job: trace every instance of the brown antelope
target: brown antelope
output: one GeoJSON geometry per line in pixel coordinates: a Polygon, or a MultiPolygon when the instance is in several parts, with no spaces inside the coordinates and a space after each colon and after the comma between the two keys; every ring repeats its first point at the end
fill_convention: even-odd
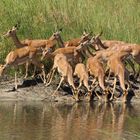
{"type": "MultiPolygon", "coordinates": [[[[61,46],[59,47],[63,47],[63,43],[62,39],[60,35],[60,32],[63,30],[61,29],[58,31],[54,33],[53,34],[49,39],[45,40],[28,40],[20,41],[17,36],[16,34],[17,28],[18,30],[18,25],[14,26],[13,26],[11,30],[9,30],[6,34],[5,32],[4,36],[11,37],[13,41],[17,48],[21,48],[27,46],[31,47],[29,46],[31,46],[38,49],[39,47],[39,50],[41,46],[42,49],[46,47],[47,48],[49,48],[54,49],[56,44],[58,43],[61,46]]],[[[27,78],[28,74],[28,70],[29,64],[30,63],[26,62],[26,73],[24,77],[25,78],[27,78]]],[[[35,73],[35,69],[34,68],[34,72],[32,77],[34,77],[35,73]]]]}
{"type": "MultiPolygon", "coordinates": [[[[91,41],[93,44],[99,46],[97,47],[101,49],[102,48],[106,49],[107,47],[110,50],[117,51],[115,52],[120,51],[127,52],[131,53],[131,54],[136,62],[136,63],[140,64],[140,45],[134,44],[130,44],[122,41],[112,40],[105,40],[101,41],[100,38],[101,34],[102,36],[102,31],[100,34],[95,37],[92,38],[91,41]]],[[[135,70],[133,62],[129,59],[127,61],[131,67],[133,71],[134,75],[136,75],[136,70],[135,70]]]]}
{"type": "MultiPolygon", "coordinates": [[[[104,94],[108,95],[109,91],[110,90],[106,87],[105,86],[105,81],[104,83],[105,79],[105,72],[103,66],[103,65],[99,60],[94,57],[91,57],[87,59],[87,61],[86,66],[88,71],[90,75],[94,76],[95,78],[92,83],[92,87],[97,80],[98,80],[99,84],[99,85],[103,91],[104,94]]],[[[98,94],[96,94],[98,97],[100,100],[100,96],[99,98],[98,94]]]]}
{"type": "Polygon", "coordinates": [[[108,48],[110,50],[117,51],[121,51],[126,52],[124,51],[131,53],[133,57],[134,56],[135,56],[139,54],[140,50],[140,45],[136,44],[132,44],[121,41],[113,40],[105,40],[101,41],[100,36],[102,35],[102,31],[100,34],[95,37],[94,36],[91,40],[92,43],[98,45],[99,48],[103,48],[107,49],[108,48]]]}
{"type": "MultiPolygon", "coordinates": [[[[101,33],[95,37],[92,38],[91,41],[96,47],[97,44],[98,48],[103,49],[101,48],[107,49],[105,50],[112,52],[110,51],[114,52],[121,51],[126,52],[124,51],[128,52],[132,52],[131,53],[134,57],[134,53],[136,57],[137,54],[137,60],[135,56],[135,58],[137,63],[138,63],[138,53],[140,46],[135,44],[129,44],[122,41],[108,40],[101,41],[99,37],[101,36],[101,33]]],[[[133,71],[134,75],[136,75],[136,70],[135,70],[133,62],[129,59],[126,60],[131,67],[133,71]]],[[[104,51],[107,52],[103,54],[105,54],[108,52],[104,51]]],[[[98,52],[97,53],[98,55],[98,52]]]]}
{"type": "Polygon", "coordinates": [[[18,29],[18,25],[14,26],[13,26],[11,30],[7,30],[9,31],[2,36],[11,37],[16,47],[19,48],[26,46],[31,46],[36,48],[40,47],[38,48],[43,47],[41,48],[48,46],[48,48],[53,46],[54,47],[57,43],[57,41],[60,45],[60,47],[64,47],[62,39],[60,35],[60,33],[62,30],[63,29],[59,29],[59,31],[54,32],[52,36],[48,39],[42,39],[44,40],[40,39],[31,39],[33,40],[27,39],[22,41],[18,40],[20,39],[18,38],[16,33],[18,29]]]}
{"type": "Polygon", "coordinates": [[[57,69],[58,73],[62,74],[60,75],[62,76],[58,86],[54,92],[53,94],[55,94],[60,87],[63,81],[66,80],[72,88],[73,92],[73,95],[76,100],[78,100],[78,93],[76,88],[75,87],[73,80],[73,71],[71,65],[68,63],[67,58],[64,54],[60,53],[56,55],[54,59],[54,63],[53,67],[51,71],[51,75],[49,81],[49,83],[47,83],[47,86],[51,84],[52,78],[56,69],[57,69]]]}
{"type": "Polygon", "coordinates": [[[88,32],[84,31],[82,36],[80,38],[76,38],[65,42],[64,45],[65,47],[69,47],[74,46],[76,47],[80,45],[80,43],[82,43],[86,41],[91,39],[91,33],[86,33],[88,32]]]}
{"type": "Polygon", "coordinates": [[[75,67],[74,75],[76,76],[77,74],[78,78],[80,78],[78,89],[79,90],[82,85],[83,84],[86,88],[88,92],[89,97],[90,97],[92,93],[90,92],[92,92],[89,87],[88,81],[89,77],[88,72],[86,69],[85,65],[82,63],[78,63],[75,67]]]}
{"type": "MultiPolygon", "coordinates": [[[[38,62],[37,56],[38,50],[36,48],[30,47],[27,46],[27,47],[20,48],[10,52],[7,56],[5,60],[5,64],[1,66],[0,71],[0,76],[2,75],[5,69],[9,66],[14,66],[12,67],[17,68],[19,64],[20,65],[25,64],[27,62],[31,61],[31,63],[32,63],[36,66],[40,68],[42,71],[44,83],[46,83],[45,76],[44,66],[39,60],[38,62]]],[[[15,91],[17,88],[17,70],[15,70],[15,91]]]]}
{"type": "Polygon", "coordinates": [[[121,45],[125,44],[125,42],[116,40],[105,40],[101,41],[100,36],[101,36],[103,32],[101,30],[101,34],[100,32],[99,34],[95,36],[95,35],[92,37],[91,42],[93,43],[93,47],[94,45],[97,47],[94,47],[98,49],[96,50],[106,49],[112,47],[116,45],[119,46],[117,45],[121,45]]]}
{"type": "MultiPolygon", "coordinates": [[[[113,50],[117,52],[119,51],[124,52],[131,54],[131,56],[132,56],[134,61],[138,64],[140,65],[140,45],[134,44],[129,44],[128,43],[121,45],[117,46],[117,45],[113,47],[110,48],[110,50],[113,50]]],[[[136,73],[135,66],[131,60],[129,59],[127,60],[131,67],[133,71],[135,77],[136,77],[136,73]]],[[[140,69],[140,67],[138,72],[139,74],[140,69]]]]}
{"type": "Polygon", "coordinates": [[[71,62],[71,65],[74,66],[76,65],[74,64],[76,64],[83,61],[83,57],[85,57],[85,55],[83,51],[87,48],[85,46],[87,42],[83,42],[85,43],[81,43],[78,47],[72,46],[71,47],[59,48],[57,49],[53,52],[52,53],[50,52],[51,50],[47,48],[45,48],[42,55],[42,60],[45,56],[46,58],[51,57],[53,57],[60,53],[61,53],[65,54],[66,58],[67,56],[68,62],[71,62]]]}
{"type": "Polygon", "coordinates": [[[111,99],[112,97],[113,99],[115,89],[116,87],[116,79],[117,81],[116,77],[118,76],[120,84],[121,87],[123,91],[124,101],[126,100],[127,92],[128,94],[129,85],[130,84],[128,84],[128,88],[126,90],[125,85],[125,79],[128,83],[128,77],[126,76],[128,76],[128,72],[123,63],[123,59],[130,55],[129,53],[125,52],[118,52],[113,55],[109,57],[107,64],[110,69],[110,71],[114,73],[115,77],[114,80],[114,85],[112,95],[111,99]]]}

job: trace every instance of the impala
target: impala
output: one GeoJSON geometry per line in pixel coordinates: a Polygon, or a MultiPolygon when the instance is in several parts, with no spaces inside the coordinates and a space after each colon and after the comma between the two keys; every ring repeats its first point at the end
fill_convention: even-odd
{"type": "MultiPolygon", "coordinates": [[[[91,75],[95,77],[92,83],[92,87],[97,80],[99,83],[99,85],[103,91],[104,95],[105,93],[107,98],[107,94],[108,95],[110,90],[108,89],[110,88],[105,87],[105,72],[103,66],[103,65],[99,60],[94,57],[89,57],[87,60],[86,66],[89,73],[91,75]]],[[[99,97],[99,99],[101,98],[97,95],[99,94],[95,94],[99,97]]]]}
{"type": "MultiPolygon", "coordinates": [[[[9,30],[6,34],[5,32],[4,36],[11,37],[14,43],[17,48],[21,48],[27,46],[31,47],[29,46],[31,46],[37,49],[40,48],[38,49],[42,48],[42,49],[46,47],[47,48],[49,48],[54,49],[56,44],[58,43],[61,46],[59,47],[63,47],[63,43],[62,39],[60,35],[60,32],[63,30],[61,29],[58,31],[54,33],[53,34],[49,39],[45,40],[27,40],[29,39],[22,41],[20,41],[17,36],[16,34],[17,28],[18,30],[18,25],[14,26],[13,26],[11,30],[9,30]]],[[[28,60],[26,63],[26,73],[24,77],[25,78],[27,78],[28,74],[29,64],[28,60]]],[[[34,72],[32,77],[34,77],[35,73],[35,69],[34,68],[34,72]]]]}
{"type": "Polygon", "coordinates": [[[89,77],[88,72],[86,69],[85,65],[82,63],[78,63],[75,67],[74,75],[76,76],[77,74],[78,78],[80,78],[78,89],[79,90],[81,88],[82,84],[85,86],[88,92],[88,95],[90,98],[92,93],[90,92],[92,92],[90,88],[89,87],[88,81],[89,77]]]}
{"type": "Polygon", "coordinates": [[[18,25],[14,26],[13,26],[11,30],[7,30],[9,31],[2,36],[11,37],[16,47],[19,48],[26,46],[31,46],[37,48],[44,47],[48,46],[49,47],[55,46],[57,43],[58,42],[60,46],[60,47],[64,47],[64,44],[60,35],[60,34],[62,30],[62,29],[57,30],[59,31],[54,32],[52,36],[48,39],[34,39],[30,40],[32,39],[27,39],[22,41],[18,40],[20,39],[18,38],[16,33],[18,29],[18,25]]]}
{"type": "Polygon", "coordinates": [[[74,68],[75,64],[76,64],[83,61],[86,56],[85,57],[85,53],[84,53],[87,47],[86,46],[88,42],[87,41],[83,43],[82,43],[78,46],[77,47],[73,46],[69,47],[61,48],[56,49],[53,53],[51,49],[46,48],[43,50],[42,59],[45,57],[48,58],[48,57],[52,57],[52,58],[56,56],[57,54],[61,53],[65,54],[66,58],[67,56],[68,62],[71,62],[71,64],[74,68]]]}
{"type": "MultiPolygon", "coordinates": [[[[17,68],[19,64],[20,65],[25,64],[27,62],[31,61],[31,63],[32,63],[36,66],[40,68],[42,70],[43,78],[44,81],[42,82],[46,83],[45,76],[44,66],[39,60],[38,62],[37,56],[38,50],[36,48],[30,47],[27,46],[27,47],[20,48],[10,52],[6,57],[5,62],[5,64],[1,66],[0,71],[0,75],[1,77],[4,71],[7,67],[12,66],[15,68],[17,68]]],[[[18,86],[17,85],[17,70],[15,70],[15,90],[16,90],[18,86]]]]}
{"type": "Polygon", "coordinates": [[[54,59],[54,63],[53,68],[52,67],[50,74],[51,72],[51,75],[48,84],[47,82],[47,86],[51,84],[52,78],[56,69],[57,69],[58,73],[62,74],[61,75],[61,79],[58,86],[54,92],[53,95],[55,94],[60,87],[63,81],[64,81],[65,79],[72,88],[73,92],[73,96],[77,101],[78,99],[78,92],[76,88],[75,87],[73,80],[73,71],[71,65],[68,63],[67,58],[64,54],[60,53],[56,55],[54,59]]]}
{"type": "Polygon", "coordinates": [[[129,84],[128,84],[128,88],[126,90],[125,85],[125,79],[127,83],[128,83],[128,72],[123,63],[123,59],[130,55],[129,53],[123,52],[119,52],[115,54],[111,56],[110,56],[108,61],[107,64],[110,69],[110,71],[114,73],[115,77],[114,80],[114,85],[112,95],[111,99],[112,97],[113,99],[115,89],[116,87],[116,81],[118,76],[120,84],[120,85],[123,91],[124,101],[126,101],[126,97],[128,93],[129,88],[129,84]]]}
{"type": "Polygon", "coordinates": [[[64,43],[65,47],[69,47],[74,46],[76,47],[80,45],[80,43],[82,43],[86,41],[91,39],[91,36],[92,32],[90,33],[86,33],[88,32],[84,31],[82,36],[79,38],[77,38],[67,41],[64,43]]]}
{"type": "Polygon", "coordinates": [[[115,45],[119,46],[117,45],[121,45],[125,44],[125,42],[116,40],[105,40],[101,41],[100,36],[101,36],[103,32],[102,31],[97,35],[96,36],[94,35],[91,40],[91,41],[93,44],[93,46],[96,45],[96,47],[98,50],[110,48],[115,46],[115,45]]]}

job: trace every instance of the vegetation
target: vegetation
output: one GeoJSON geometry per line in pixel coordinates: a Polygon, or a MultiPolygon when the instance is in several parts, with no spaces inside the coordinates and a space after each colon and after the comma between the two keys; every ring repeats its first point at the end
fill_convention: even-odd
{"type": "Polygon", "coordinates": [[[62,34],[64,41],[75,37],[79,37],[84,29],[91,31],[96,34],[103,30],[103,39],[114,39],[121,40],[133,43],[140,43],[140,4],[139,0],[85,0],[87,1],[81,0],[23,0],[0,0],[0,34],[1,32],[0,41],[0,60],[2,63],[9,50],[14,49],[14,45],[13,45],[11,40],[5,38],[1,36],[5,32],[18,22],[21,22],[21,26],[19,32],[18,30],[18,35],[20,39],[32,38],[48,38],[57,27],[63,27],[63,34],[62,34]]]}

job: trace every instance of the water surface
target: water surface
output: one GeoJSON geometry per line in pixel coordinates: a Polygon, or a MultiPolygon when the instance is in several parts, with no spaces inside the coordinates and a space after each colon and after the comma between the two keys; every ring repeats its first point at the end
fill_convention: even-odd
{"type": "Polygon", "coordinates": [[[0,102],[0,140],[140,140],[140,103],[134,104],[112,103],[108,104],[102,103],[96,103],[98,102],[92,104],[88,103],[78,103],[71,105],[62,104],[54,103],[30,102],[0,102]]]}

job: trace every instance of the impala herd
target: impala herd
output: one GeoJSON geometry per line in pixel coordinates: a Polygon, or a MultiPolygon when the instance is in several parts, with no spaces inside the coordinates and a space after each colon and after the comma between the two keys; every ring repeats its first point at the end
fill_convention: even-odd
{"type": "Polygon", "coordinates": [[[7,67],[12,66],[15,68],[15,90],[18,88],[17,83],[17,69],[19,65],[25,64],[26,68],[25,78],[27,78],[30,64],[34,64],[34,70],[33,77],[35,76],[36,66],[41,70],[40,74],[45,85],[47,86],[51,84],[56,69],[61,76],[61,79],[58,86],[52,95],[53,96],[58,90],[63,82],[68,83],[72,91],[74,99],[77,101],[80,100],[79,94],[84,87],[84,96],[90,100],[94,93],[100,100],[104,96],[106,101],[112,101],[122,96],[125,103],[129,89],[132,89],[131,83],[129,79],[130,73],[130,68],[128,69],[129,65],[132,69],[135,80],[137,80],[139,76],[140,68],[140,45],[136,44],[132,44],[121,41],[113,40],[101,40],[100,37],[102,34],[102,32],[96,36],[91,34],[84,31],[81,37],[77,38],[64,42],[61,37],[61,29],[52,34],[51,38],[44,40],[39,39],[37,40],[31,40],[27,39],[22,41],[19,40],[16,33],[19,25],[17,25],[3,35],[6,37],[10,37],[14,43],[17,49],[10,51],[6,57],[4,65],[0,65],[0,77],[3,73],[7,67]],[[42,60],[52,59],[54,63],[52,68],[46,76],[44,64],[43,64],[42,60]],[[115,94],[117,78],[119,80],[119,84],[121,88],[122,92],[118,97],[115,94]],[[114,83],[111,80],[110,74],[114,74],[114,83]],[[101,93],[96,92],[97,86],[101,93]],[[137,63],[139,69],[134,68],[137,63]],[[74,81],[78,80],[79,85],[74,81]]]}

